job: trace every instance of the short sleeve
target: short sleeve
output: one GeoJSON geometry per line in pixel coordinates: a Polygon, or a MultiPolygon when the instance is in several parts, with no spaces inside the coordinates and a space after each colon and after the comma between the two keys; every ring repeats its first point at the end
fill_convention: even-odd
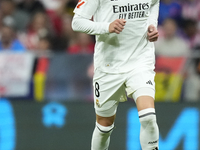
{"type": "Polygon", "coordinates": [[[79,1],[75,9],[74,8],[74,13],[75,13],[85,18],[89,19],[93,18],[92,17],[95,13],[97,9],[99,1],[97,0],[79,0],[79,1]]]}

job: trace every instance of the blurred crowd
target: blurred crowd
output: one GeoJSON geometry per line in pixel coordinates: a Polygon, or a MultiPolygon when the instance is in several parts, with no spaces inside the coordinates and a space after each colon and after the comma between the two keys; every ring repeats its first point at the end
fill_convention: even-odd
{"type": "MultiPolygon", "coordinates": [[[[200,101],[200,0],[161,0],[160,6],[160,10],[158,22],[158,27],[160,36],[158,41],[155,44],[156,50],[157,64],[158,67],[160,62],[160,64],[164,64],[160,58],[171,58],[168,61],[166,66],[170,66],[169,65],[171,61],[171,71],[182,76],[181,83],[182,81],[181,92],[181,99],[187,101],[200,101]],[[172,60],[172,58],[177,58],[177,60],[172,60]],[[178,67],[175,69],[173,68],[178,67]]],[[[177,83],[178,78],[175,78],[173,82],[177,83]]],[[[169,72],[169,70],[165,70],[165,72],[169,72]]],[[[173,86],[169,87],[169,88],[173,89],[173,86]]],[[[162,59],[167,60],[168,59],[162,59]]]]}
{"type": "Polygon", "coordinates": [[[93,37],[85,34],[73,32],[71,26],[71,22],[73,15],[73,10],[78,2],[74,0],[10,0],[0,0],[0,38],[1,36],[0,50],[6,50],[10,49],[14,51],[27,51],[25,50],[34,51],[42,51],[49,50],[57,52],[58,51],[65,51],[70,54],[85,53],[93,53],[94,47],[94,41],[93,37]]]}
{"type": "MultiPolygon", "coordinates": [[[[94,51],[94,37],[83,33],[72,32],[71,23],[73,15],[73,10],[79,0],[0,0],[0,51],[6,50],[19,51],[38,51],[65,52],[69,54],[92,54],[94,51]]],[[[193,101],[200,100],[200,21],[200,0],[160,0],[160,9],[158,23],[158,28],[160,36],[159,40],[155,43],[156,51],[156,58],[169,57],[184,58],[184,65],[179,67],[178,72],[184,76],[183,91],[184,91],[183,98],[193,101]]],[[[92,76],[91,65],[88,71],[90,77],[92,76]]]]}

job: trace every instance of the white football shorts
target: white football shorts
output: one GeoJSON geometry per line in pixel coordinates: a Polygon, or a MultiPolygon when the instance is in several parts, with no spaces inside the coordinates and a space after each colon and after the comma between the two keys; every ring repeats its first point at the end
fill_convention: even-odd
{"type": "Polygon", "coordinates": [[[139,96],[150,96],[154,98],[155,96],[155,81],[154,83],[155,72],[151,69],[141,70],[136,72],[135,70],[126,73],[112,74],[103,72],[97,69],[94,74],[93,80],[94,94],[94,104],[95,110],[97,115],[104,117],[109,117],[115,115],[116,113],[119,102],[123,102],[127,100],[127,96],[134,99],[136,101],[139,96]]]}

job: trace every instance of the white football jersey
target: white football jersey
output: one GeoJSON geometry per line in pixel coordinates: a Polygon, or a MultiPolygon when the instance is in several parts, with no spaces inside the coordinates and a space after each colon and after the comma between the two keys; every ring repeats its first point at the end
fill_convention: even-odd
{"type": "MultiPolygon", "coordinates": [[[[152,24],[157,27],[157,21],[159,5],[159,0],[80,0],[74,10],[75,14],[87,19],[91,19],[93,16],[93,21],[97,23],[110,23],[117,19],[126,19],[126,24],[123,30],[120,34],[113,33],[109,33],[108,28],[106,33],[102,34],[96,34],[96,41],[94,57],[94,66],[100,70],[104,72],[111,73],[121,73],[130,71],[139,66],[141,66],[141,70],[146,67],[154,68],[155,60],[154,43],[148,41],[147,36],[147,30],[149,25],[152,24]]],[[[83,30],[83,32],[88,32],[83,30]]]]}

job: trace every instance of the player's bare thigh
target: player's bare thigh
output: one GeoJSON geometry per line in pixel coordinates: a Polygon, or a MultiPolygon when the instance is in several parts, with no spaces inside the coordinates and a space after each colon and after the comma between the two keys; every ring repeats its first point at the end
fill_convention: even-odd
{"type": "Polygon", "coordinates": [[[155,107],[154,102],[154,98],[150,96],[139,96],[136,101],[136,103],[138,111],[140,111],[144,109],[150,108],[154,108],[155,107]]]}

